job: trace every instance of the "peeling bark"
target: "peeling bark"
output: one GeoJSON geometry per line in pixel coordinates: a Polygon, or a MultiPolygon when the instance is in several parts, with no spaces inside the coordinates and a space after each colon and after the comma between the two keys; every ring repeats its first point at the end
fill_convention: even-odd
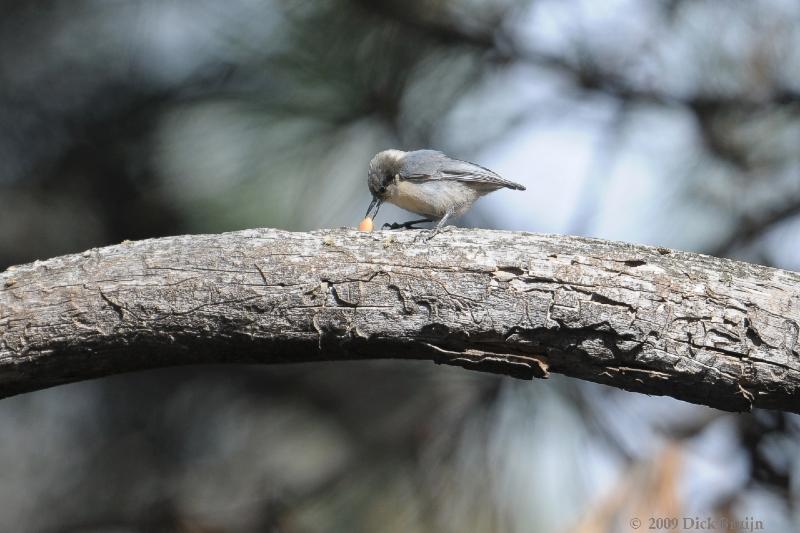
{"type": "Polygon", "coordinates": [[[219,235],[182,236],[131,242],[11,268],[0,275],[0,397],[129,370],[193,363],[267,363],[376,358],[422,359],[528,379],[554,372],[647,394],[664,395],[725,410],[745,411],[757,406],[800,413],[800,274],[684,252],[580,238],[455,228],[427,242],[414,242],[416,231],[361,233],[350,230],[323,230],[305,234],[259,229],[219,235]]]}

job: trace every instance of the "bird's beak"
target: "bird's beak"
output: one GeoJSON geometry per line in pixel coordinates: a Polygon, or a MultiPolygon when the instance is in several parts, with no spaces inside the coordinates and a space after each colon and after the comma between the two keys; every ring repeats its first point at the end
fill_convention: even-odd
{"type": "Polygon", "coordinates": [[[383,202],[383,200],[373,196],[373,198],[370,204],[366,213],[365,217],[370,218],[374,220],[383,202]],[[370,217],[370,214],[373,210],[374,208],[374,212],[370,217]]]}

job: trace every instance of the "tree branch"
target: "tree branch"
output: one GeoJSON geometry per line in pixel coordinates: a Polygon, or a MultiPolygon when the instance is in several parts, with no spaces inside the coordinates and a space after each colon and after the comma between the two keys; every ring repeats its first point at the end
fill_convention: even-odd
{"type": "Polygon", "coordinates": [[[524,378],[546,377],[550,371],[648,394],[665,395],[726,410],[748,410],[754,406],[800,412],[800,274],[684,252],[579,238],[456,228],[427,242],[414,242],[415,232],[360,233],[350,230],[324,230],[305,234],[263,229],[218,235],[183,236],[131,242],[16,267],[0,274],[0,395],[7,396],[59,384],[131,370],[191,363],[268,363],[377,358],[423,359],[524,378]]]}

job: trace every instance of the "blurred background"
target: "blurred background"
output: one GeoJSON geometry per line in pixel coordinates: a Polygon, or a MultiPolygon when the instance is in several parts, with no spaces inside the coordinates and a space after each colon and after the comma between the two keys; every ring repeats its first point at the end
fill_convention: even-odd
{"type": "MultiPolygon", "coordinates": [[[[278,1],[274,0],[0,0],[0,267],[133,239],[267,226],[299,231],[357,224],[367,207],[366,164],[376,151],[431,147],[481,164],[529,187],[526,193],[499,192],[479,202],[459,225],[583,235],[684,249],[800,271],[800,4],[791,0],[383,0],[278,1]]],[[[610,532],[631,530],[631,519],[686,517],[740,520],[739,531],[800,531],[800,417],[767,411],[738,415],[562,378],[528,383],[423,363],[350,363],[271,367],[188,367],[125,375],[49,389],[0,401],[0,530],[20,532],[257,531],[280,532],[610,532]]],[[[405,213],[387,205],[377,223],[405,220],[405,213]]]]}

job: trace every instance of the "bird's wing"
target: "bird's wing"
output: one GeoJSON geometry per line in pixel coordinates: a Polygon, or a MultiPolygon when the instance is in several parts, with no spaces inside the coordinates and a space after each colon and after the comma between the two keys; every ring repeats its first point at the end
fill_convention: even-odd
{"type": "Polygon", "coordinates": [[[497,174],[490,170],[472,163],[451,158],[441,152],[430,150],[419,150],[406,153],[403,161],[402,174],[403,178],[410,181],[449,180],[477,183],[520,190],[526,190],[523,185],[504,179],[497,174]]]}

